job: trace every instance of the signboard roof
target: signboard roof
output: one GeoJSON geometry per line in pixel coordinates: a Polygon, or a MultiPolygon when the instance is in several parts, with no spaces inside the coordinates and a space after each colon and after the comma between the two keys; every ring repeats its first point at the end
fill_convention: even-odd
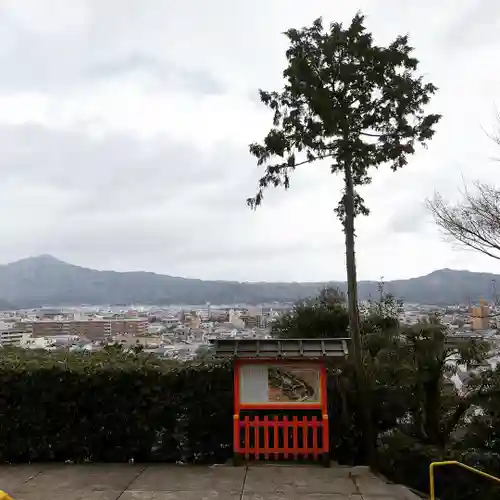
{"type": "Polygon", "coordinates": [[[349,339],[345,338],[319,338],[297,339],[265,339],[246,338],[242,339],[215,339],[211,340],[214,356],[220,358],[287,359],[303,359],[334,358],[345,357],[348,353],[348,345],[349,339]]]}

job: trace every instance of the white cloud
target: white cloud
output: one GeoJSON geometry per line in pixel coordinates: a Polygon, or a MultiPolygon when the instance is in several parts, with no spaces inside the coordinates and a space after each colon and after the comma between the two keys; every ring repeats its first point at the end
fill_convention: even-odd
{"type": "MultiPolygon", "coordinates": [[[[248,152],[248,143],[260,140],[271,123],[268,111],[256,101],[257,88],[272,89],[280,85],[286,41],[282,31],[310,23],[315,17],[348,22],[358,7],[368,15],[367,24],[379,42],[386,43],[399,34],[409,32],[424,74],[441,88],[432,106],[445,116],[428,150],[418,152],[403,171],[394,173],[384,168],[373,174],[373,184],[362,190],[373,215],[359,221],[357,254],[360,279],[410,277],[444,267],[500,271],[500,264],[468,252],[458,252],[442,241],[423,208],[424,199],[436,189],[453,198],[464,179],[494,180],[498,165],[488,160],[496,152],[482,128],[494,127],[494,107],[500,95],[500,72],[494,63],[500,42],[496,35],[485,40],[469,19],[483,19],[482,1],[423,1],[409,5],[393,0],[351,2],[256,0],[252,3],[226,0],[173,2],[128,0],[12,1],[3,2],[0,14],[5,29],[0,34],[0,63],[3,69],[0,85],[0,200],[2,241],[0,262],[47,252],[78,264],[100,268],[139,269],[206,278],[254,280],[308,280],[341,279],[345,276],[343,234],[333,212],[340,195],[340,180],[329,175],[327,166],[317,165],[295,174],[289,192],[267,192],[264,207],[253,213],[245,206],[245,198],[254,194],[259,172],[248,152]]],[[[489,9],[488,21],[499,21],[499,10],[489,9]]]]}

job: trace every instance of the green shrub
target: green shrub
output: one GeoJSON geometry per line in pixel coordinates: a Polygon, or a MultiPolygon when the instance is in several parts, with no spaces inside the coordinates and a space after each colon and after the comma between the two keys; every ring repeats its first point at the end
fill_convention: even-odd
{"type": "Polygon", "coordinates": [[[232,369],[229,364],[209,363],[179,364],[138,355],[129,355],[117,352],[83,353],[53,353],[4,349],[0,352],[0,462],[15,462],[57,460],[125,461],[133,457],[137,461],[176,461],[219,462],[224,461],[232,454],[232,369]]]}
{"type": "MultiPolygon", "coordinates": [[[[429,466],[433,461],[455,460],[475,468],[497,476],[500,469],[500,460],[497,455],[481,453],[465,452],[451,449],[445,450],[421,443],[411,437],[398,432],[393,432],[381,439],[381,444],[379,448],[379,465],[383,474],[396,483],[404,484],[422,492],[428,493],[429,485],[429,466]]],[[[436,494],[440,500],[470,500],[475,499],[492,500],[500,498],[500,485],[492,481],[456,466],[449,465],[435,468],[436,494]]]]}

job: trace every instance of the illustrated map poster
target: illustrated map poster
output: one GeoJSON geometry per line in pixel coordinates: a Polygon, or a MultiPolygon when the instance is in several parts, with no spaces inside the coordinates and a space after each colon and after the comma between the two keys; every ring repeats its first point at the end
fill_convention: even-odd
{"type": "Polygon", "coordinates": [[[244,364],[240,366],[240,403],[244,404],[275,403],[318,403],[320,399],[320,368],[314,365],[294,364],[273,364],[244,364]]]}

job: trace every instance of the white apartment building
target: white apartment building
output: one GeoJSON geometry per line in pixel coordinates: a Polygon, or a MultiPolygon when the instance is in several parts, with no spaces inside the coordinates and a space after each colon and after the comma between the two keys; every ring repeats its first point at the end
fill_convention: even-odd
{"type": "Polygon", "coordinates": [[[180,324],[180,322],[178,318],[174,317],[166,317],[162,319],[163,326],[164,325],[168,327],[169,326],[176,326],[180,324]]]}
{"type": "Polygon", "coordinates": [[[32,337],[22,338],[21,347],[28,349],[45,349],[52,345],[53,341],[46,337],[38,337],[34,338],[32,337]]]}
{"type": "Polygon", "coordinates": [[[233,309],[232,308],[229,312],[229,318],[228,322],[233,326],[237,328],[242,328],[246,327],[244,322],[240,317],[238,313],[233,309]]]}
{"type": "Polygon", "coordinates": [[[5,346],[22,346],[23,340],[30,336],[23,330],[19,328],[15,327],[8,328],[0,328],[0,345],[5,346]]]}

